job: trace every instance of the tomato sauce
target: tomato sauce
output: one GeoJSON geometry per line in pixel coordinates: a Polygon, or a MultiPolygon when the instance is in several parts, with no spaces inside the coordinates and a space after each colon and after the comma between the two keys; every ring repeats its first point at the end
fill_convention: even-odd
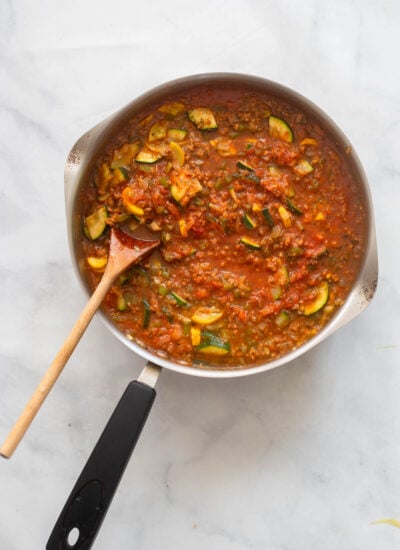
{"type": "Polygon", "coordinates": [[[196,88],[179,97],[173,98],[132,119],[106,149],[96,165],[83,192],[82,247],[87,263],[86,274],[92,290],[97,286],[106,265],[111,225],[128,226],[132,230],[144,223],[162,242],[161,248],[119,277],[104,302],[104,311],[127,337],[158,354],[185,364],[236,367],[260,364],[277,358],[301,345],[318,333],[344,302],[358,273],[365,243],[366,213],[362,192],[353,177],[345,156],[312,118],[280,99],[242,89],[196,88]]]}

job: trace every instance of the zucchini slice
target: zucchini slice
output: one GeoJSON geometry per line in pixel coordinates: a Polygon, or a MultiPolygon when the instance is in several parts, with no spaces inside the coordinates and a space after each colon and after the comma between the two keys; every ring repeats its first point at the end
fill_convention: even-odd
{"type": "Polygon", "coordinates": [[[230,344],[227,342],[219,341],[215,344],[200,344],[197,348],[197,352],[207,355],[215,355],[222,356],[228,354],[230,351],[230,344]]]}
{"type": "Polygon", "coordinates": [[[104,206],[85,218],[84,227],[86,235],[91,239],[94,240],[100,237],[103,233],[106,227],[106,220],[108,216],[106,208],[104,206]]]}
{"type": "Polygon", "coordinates": [[[170,188],[172,198],[178,203],[180,204],[183,199],[184,199],[187,192],[187,191],[186,187],[182,185],[181,186],[179,182],[175,182],[177,183],[171,185],[171,190],[170,188]]]}
{"type": "Polygon", "coordinates": [[[254,171],[254,168],[253,168],[248,164],[243,161],[239,160],[237,163],[237,167],[241,169],[243,169],[252,172],[254,171]]]}
{"type": "Polygon", "coordinates": [[[174,292],[170,292],[169,294],[175,301],[177,305],[182,307],[186,307],[189,305],[187,301],[183,298],[174,292]]]}
{"type": "Polygon", "coordinates": [[[139,216],[139,217],[144,215],[144,210],[140,207],[135,204],[135,199],[133,189],[128,186],[123,189],[122,194],[122,201],[124,206],[127,211],[135,216],[139,216]]]}
{"type": "Polygon", "coordinates": [[[282,294],[282,289],[280,285],[276,285],[276,286],[271,287],[270,291],[271,293],[271,295],[274,300],[278,300],[281,298],[282,294]]]}
{"type": "Polygon", "coordinates": [[[263,216],[266,221],[267,225],[271,228],[274,227],[274,221],[268,208],[269,207],[264,207],[262,210],[262,212],[263,216]]]}
{"type": "Polygon", "coordinates": [[[146,164],[152,164],[156,162],[161,159],[163,155],[162,154],[144,147],[135,157],[136,162],[146,164]]]}
{"type": "Polygon", "coordinates": [[[148,139],[149,143],[164,139],[166,137],[167,133],[167,121],[160,121],[156,123],[150,128],[148,139]]]}
{"type": "Polygon", "coordinates": [[[310,162],[306,160],[301,160],[294,168],[295,172],[299,175],[304,176],[313,172],[315,170],[314,169],[310,162]]]}
{"type": "Polygon", "coordinates": [[[145,299],[143,297],[142,302],[143,309],[142,320],[142,325],[144,329],[148,328],[150,322],[151,308],[149,302],[145,299]]]}
{"type": "Polygon", "coordinates": [[[312,302],[309,303],[304,306],[304,314],[307,316],[311,315],[317,312],[323,308],[326,304],[328,300],[329,296],[329,285],[325,280],[318,289],[317,295],[312,302]]]}
{"type": "Polygon", "coordinates": [[[125,298],[122,296],[118,296],[117,301],[117,307],[118,311],[126,311],[128,307],[128,305],[126,302],[125,298]]]}
{"type": "Polygon", "coordinates": [[[185,154],[182,148],[178,143],[172,142],[170,144],[170,148],[172,156],[172,163],[173,167],[177,168],[182,167],[185,161],[185,154]]]}
{"type": "Polygon", "coordinates": [[[129,178],[129,171],[123,166],[121,166],[113,170],[113,182],[117,184],[128,180],[129,178]]]}
{"type": "Polygon", "coordinates": [[[261,180],[255,173],[254,171],[247,171],[245,178],[249,181],[250,181],[254,183],[259,184],[261,180]]]}
{"type": "Polygon", "coordinates": [[[200,130],[212,130],[218,128],[216,120],[212,111],[208,108],[199,107],[188,111],[188,117],[191,122],[195,124],[196,127],[200,130]]]}
{"type": "Polygon", "coordinates": [[[228,354],[232,350],[229,342],[225,340],[210,333],[203,332],[201,333],[202,339],[201,343],[196,348],[198,352],[207,355],[216,355],[220,356],[228,354]]]}
{"type": "Polygon", "coordinates": [[[284,310],[283,310],[276,316],[275,320],[275,324],[280,328],[283,328],[287,326],[290,322],[291,320],[288,312],[284,310]]]}
{"type": "Polygon", "coordinates": [[[271,115],[269,118],[269,133],[270,137],[277,138],[287,143],[292,143],[294,139],[294,135],[292,130],[288,123],[282,119],[278,117],[271,115]]]}
{"type": "Polygon", "coordinates": [[[121,294],[117,299],[117,307],[118,311],[124,311],[127,309],[128,305],[125,299],[121,294]]]}
{"type": "Polygon", "coordinates": [[[261,245],[254,241],[246,237],[242,237],[240,240],[240,242],[244,244],[247,248],[254,250],[258,250],[261,249],[261,245]]]}
{"type": "Polygon", "coordinates": [[[111,169],[116,170],[114,169],[118,168],[122,166],[129,167],[133,159],[139,151],[139,143],[135,142],[136,143],[126,143],[119,148],[114,151],[112,160],[111,165],[111,169]]]}
{"type": "Polygon", "coordinates": [[[95,257],[97,256],[91,256],[87,257],[87,262],[88,264],[93,270],[102,272],[106,266],[108,260],[107,256],[95,257]]]}
{"type": "Polygon", "coordinates": [[[243,218],[242,219],[244,224],[246,228],[251,230],[255,228],[257,225],[255,221],[247,214],[244,214],[243,218]]]}
{"type": "Polygon", "coordinates": [[[199,324],[204,325],[212,324],[218,320],[223,316],[223,312],[215,307],[199,307],[194,313],[192,317],[192,321],[199,324]]]}
{"type": "Polygon", "coordinates": [[[295,206],[293,202],[288,198],[286,201],[286,205],[289,210],[289,211],[298,216],[302,216],[303,214],[303,213],[299,208],[295,206]]]}
{"type": "Polygon", "coordinates": [[[170,190],[171,194],[175,201],[184,206],[187,204],[192,197],[202,190],[202,186],[198,180],[187,171],[183,170],[179,170],[181,171],[172,174],[171,179],[172,182],[170,190]]]}

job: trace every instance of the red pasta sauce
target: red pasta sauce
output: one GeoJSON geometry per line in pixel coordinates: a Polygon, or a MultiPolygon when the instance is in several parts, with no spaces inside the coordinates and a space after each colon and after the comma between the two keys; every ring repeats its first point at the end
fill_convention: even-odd
{"type": "Polygon", "coordinates": [[[366,206],[361,187],[352,174],[345,151],[340,151],[315,120],[283,100],[257,92],[235,89],[197,87],[191,91],[158,104],[130,121],[105,149],[83,191],[82,247],[87,263],[87,278],[92,289],[98,284],[107,261],[110,226],[127,224],[131,230],[144,223],[162,242],[161,248],[119,277],[104,301],[104,311],[127,337],[159,355],[185,364],[236,367],[261,364],[277,358],[298,347],[318,333],[344,302],[358,273],[366,240],[366,206]]]}

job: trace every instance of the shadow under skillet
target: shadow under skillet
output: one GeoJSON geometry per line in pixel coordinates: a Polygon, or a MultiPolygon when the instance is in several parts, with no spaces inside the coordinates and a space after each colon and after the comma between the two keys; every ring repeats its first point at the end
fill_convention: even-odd
{"type": "Polygon", "coordinates": [[[178,375],[164,370],[157,388],[157,397],[148,426],[156,436],[158,444],[157,452],[158,458],[174,465],[185,464],[185,468],[190,470],[192,463],[194,476],[207,478],[207,483],[213,483],[212,478],[219,481],[233,479],[245,469],[256,469],[267,466],[270,452],[291,453],[300,445],[305,426],[309,424],[318,407],[319,399],[318,394],[323,375],[323,353],[322,344],[294,362],[265,373],[233,379],[204,379],[178,375]]]}

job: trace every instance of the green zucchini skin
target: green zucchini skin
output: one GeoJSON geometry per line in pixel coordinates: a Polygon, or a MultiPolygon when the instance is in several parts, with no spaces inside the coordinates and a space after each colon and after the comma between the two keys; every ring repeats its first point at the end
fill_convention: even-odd
{"type": "Polygon", "coordinates": [[[253,169],[250,165],[243,161],[239,160],[237,163],[237,167],[241,169],[248,170],[246,171],[252,172],[254,171],[254,167],[253,169]]]}

